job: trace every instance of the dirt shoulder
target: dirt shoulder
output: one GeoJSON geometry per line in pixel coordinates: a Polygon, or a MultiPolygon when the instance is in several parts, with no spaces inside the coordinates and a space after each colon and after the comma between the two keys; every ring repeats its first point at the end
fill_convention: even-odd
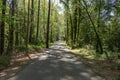
{"type": "Polygon", "coordinates": [[[114,62],[117,60],[115,60],[112,62],[111,62],[107,60],[102,59],[104,60],[102,60],[94,58],[97,56],[93,55],[94,53],[94,51],[93,50],[81,49],[74,49],[70,51],[74,52],[72,53],[74,54],[85,64],[90,67],[91,67],[92,70],[97,74],[105,78],[107,79],[105,80],[120,80],[120,76],[119,78],[120,74],[120,69],[119,71],[116,67],[116,63],[114,62]]]}
{"type": "Polygon", "coordinates": [[[13,55],[12,56],[11,64],[7,67],[2,67],[0,71],[0,80],[5,80],[11,77],[16,75],[16,74],[22,70],[28,65],[38,58],[40,56],[40,52],[41,53],[46,49],[38,49],[40,50],[31,51],[30,50],[29,55],[32,60],[29,59],[28,56],[27,56],[23,53],[16,53],[13,55]]]}

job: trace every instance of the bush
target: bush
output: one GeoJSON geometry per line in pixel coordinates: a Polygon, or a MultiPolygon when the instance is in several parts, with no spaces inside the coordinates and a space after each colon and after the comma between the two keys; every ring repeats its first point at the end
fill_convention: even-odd
{"type": "Polygon", "coordinates": [[[107,46],[108,44],[108,49],[112,51],[115,51],[120,52],[120,44],[119,46],[120,42],[120,31],[116,31],[118,30],[114,31],[113,31],[111,36],[106,40],[107,46]]]}
{"type": "Polygon", "coordinates": [[[10,63],[10,58],[7,56],[0,56],[0,66],[8,66],[10,63]]]}
{"type": "Polygon", "coordinates": [[[18,45],[20,46],[16,46],[15,48],[18,52],[22,52],[26,51],[26,47],[23,45],[18,45]]]}

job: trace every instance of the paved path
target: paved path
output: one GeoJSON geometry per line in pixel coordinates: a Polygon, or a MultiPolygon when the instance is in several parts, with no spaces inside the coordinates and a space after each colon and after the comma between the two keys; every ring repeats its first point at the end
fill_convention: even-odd
{"type": "Polygon", "coordinates": [[[80,60],[73,55],[71,53],[64,45],[63,43],[59,41],[60,42],[58,42],[52,46],[51,47],[51,48],[47,50],[43,53],[39,53],[42,54],[39,58],[38,60],[37,60],[33,63],[28,66],[22,71],[17,75],[7,80],[103,80],[102,78],[97,75],[80,61],[80,60]]]}

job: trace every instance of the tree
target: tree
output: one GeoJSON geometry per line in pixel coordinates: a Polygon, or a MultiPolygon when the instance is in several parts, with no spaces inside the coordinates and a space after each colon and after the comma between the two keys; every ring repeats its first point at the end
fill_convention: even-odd
{"type": "Polygon", "coordinates": [[[78,7],[77,9],[78,5],[78,1],[76,0],[73,2],[74,8],[74,24],[73,22],[74,26],[74,30],[73,28],[74,36],[74,46],[76,43],[77,31],[77,23],[78,23],[77,19],[78,13],[77,14],[78,10],[78,7]]]}
{"type": "Polygon", "coordinates": [[[15,14],[15,10],[16,0],[12,0],[11,3],[10,9],[11,19],[10,18],[11,22],[9,26],[9,35],[8,42],[7,55],[11,55],[12,51],[13,53],[14,41],[14,24],[15,26],[14,22],[15,18],[14,19],[15,14]]]}
{"type": "MultiPolygon", "coordinates": [[[[85,5],[85,7],[84,7],[88,16],[88,17],[90,20],[93,26],[93,29],[95,33],[96,37],[96,52],[99,52],[101,55],[103,52],[102,44],[100,38],[100,37],[96,29],[96,27],[91,17],[89,11],[88,13],[88,8],[86,3],[85,0],[83,0],[83,1],[85,5]]],[[[98,17],[98,27],[99,25],[99,18],[101,17],[98,17]]],[[[99,14],[100,16],[100,12],[99,10],[99,14]]],[[[100,7],[102,6],[98,6],[100,7]]],[[[101,1],[100,2],[101,4],[101,1]]],[[[101,8],[99,8],[99,9],[100,9],[101,8]]]]}
{"type": "Polygon", "coordinates": [[[30,23],[29,25],[30,19],[30,0],[28,0],[28,11],[27,18],[28,16],[27,20],[27,24],[26,33],[26,50],[28,50],[29,38],[29,31],[30,23]]]}
{"type": "Polygon", "coordinates": [[[5,37],[4,39],[5,29],[5,19],[6,7],[6,0],[2,0],[2,6],[3,4],[2,9],[2,19],[0,23],[0,55],[2,55],[4,51],[4,45],[5,37]]]}
{"type": "Polygon", "coordinates": [[[32,43],[33,42],[33,38],[34,28],[34,0],[31,0],[31,20],[30,31],[29,38],[29,42],[32,43]]]}
{"type": "Polygon", "coordinates": [[[40,0],[38,0],[38,15],[37,22],[37,26],[36,30],[37,28],[36,33],[36,43],[38,40],[39,32],[39,28],[40,24],[39,26],[40,20],[40,0]]]}
{"type": "Polygon", "coordinates": [[[50,13],[51,9],[50,11],[51,7],[51,0],[49,0],[48,5],[49,3],[48,8],[48,16],[47,21],[47,25],[46,30],[47,28],[46,39],[46,48],[49,48],[49,30],[50,18],[50,13]]]}

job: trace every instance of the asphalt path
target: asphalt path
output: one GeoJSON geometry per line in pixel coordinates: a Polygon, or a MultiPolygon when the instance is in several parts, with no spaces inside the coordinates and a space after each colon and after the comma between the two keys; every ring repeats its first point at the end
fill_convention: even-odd
{"type": "Polygon", "coordinates": [[[70,50],[66,48],[66,46],[60,41],[57,42],[52,46],[44,52],[42,53],[38,53],[41,54],[39,58],[29,65],[23,70],[18,74],[17,75],[12,77],[9,79],[7,80],[104,80],[104,79],[92,71],[89,67],[84,64],[83,63],[83,62],[70,52],[70,50]]]}

